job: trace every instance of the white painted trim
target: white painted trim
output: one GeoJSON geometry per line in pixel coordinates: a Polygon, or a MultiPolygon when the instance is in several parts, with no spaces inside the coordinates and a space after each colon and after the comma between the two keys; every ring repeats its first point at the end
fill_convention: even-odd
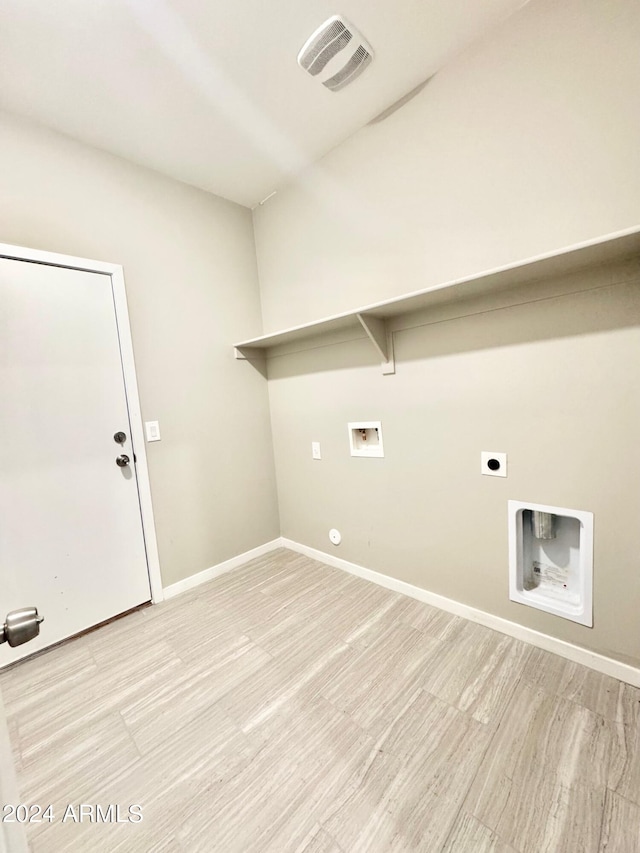
{"type": "Polygon", "coordinates": [[[282,538],[278,538],[238,555],[216,565],[168,586],[164,588],[164,598],[169,599],[220,576],[250,561],[284,546],[282,538]]]}
{"type": "Polygon", "coordinates": [[[46,251],[37,250],[30,248],[0,243],[0,256],[9,259],[23,260],[52,266],[56,266],[84,271],[103,273],[110,275],[115,271],[122,268],[115,264],[98,261],[46,251]]]}
{"type": "Polygon", "coordinates": [[[377,584],[393,591],[401,593],[448,612],[520,640],[612,677],[636,687],[640,687],[640,669],[526,627],[394,578],[285,538],[281,538],[281,543],[284,547],[377,584]]]}
{"type": "Polygon", "coordinates": [[[111,277],[117,328],[119,337],[124,380],[131,430],[131,437],[136,459],[136,472],[152,602],[156,603],[163,600],[163,593],[147,463],[143,428],[129,320],[123,270],[120,265],[0,243],[0,257],[108,275],[111,277]]]}
{"type": "Polygon", "coordinates": [[[133,349],[126,296],[123,268],[116,265],[111,274],[115,308],[131,433],[132,446],[134,450],[138,490],[152,601],[157,603],[163,600],[163,591],[156,535],[146,451],[143,421],[140,405],[133,349]]]}

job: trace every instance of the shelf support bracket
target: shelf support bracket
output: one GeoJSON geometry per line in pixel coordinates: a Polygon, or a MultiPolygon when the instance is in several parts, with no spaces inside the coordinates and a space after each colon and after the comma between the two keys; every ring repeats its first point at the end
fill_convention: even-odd
{"type": "Polygon", "coordinates": [[[246,346],[234,346],[234,357],[238,360],[246,360],[262,375],[267,378],[267,370],[266,355],[264,349],[256,347],[246,346]]]}
{"type": "Polygon", "coordinates": [[[368,337],[381,357],[382,361],[382,370],[383,374],[391,374],[395,373],[395,362],[394,358],[392,333],[387,329],[387,325],[385,321],[377,317],[363,313],[357,313],[357,317],[368,337]]]}
{"type": "Polygon", "coordinates": [[[234,349],[234,357],[239,360],[264,360],[265,356],[264,351],[256,347],[244,346],[236,346],[234,349]]]}

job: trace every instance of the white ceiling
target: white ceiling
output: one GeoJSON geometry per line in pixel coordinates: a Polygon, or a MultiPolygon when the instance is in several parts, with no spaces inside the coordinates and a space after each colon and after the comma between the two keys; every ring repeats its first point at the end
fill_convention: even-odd
{"type": "Polygon", "coordinates": [[[525,0],[344,0],[337,5],[325,0],[91,0],[2,0],[0,7],[0,107],[31,118],[74,138],[251,207],[304,167],[326,153],[443,66],[456,53],[524,4],[525,0]],[[332,93],[297,67],[296,54],[310,33],[334,13],[340,13],[357,26],[376,52],[373,64],[355,82],[339,93],[332,93]]]}

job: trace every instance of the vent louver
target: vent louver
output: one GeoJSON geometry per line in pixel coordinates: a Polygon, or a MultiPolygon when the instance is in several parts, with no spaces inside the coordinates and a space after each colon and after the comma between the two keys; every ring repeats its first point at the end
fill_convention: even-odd
{"type": "Polygon", "coordinates": [[[298,64],[311,76],[319,78],[325,87],[332,91],[339,91],[358,77],[372,61],[373,51],[359,31],[340,16],[336,15],[326,21],[309,37],[298,54],[298,64]]]}
{"type": "Polygon", "coordinates": [[[361,44],[348,62],[338,73],[323,82],[323,85],[333,91],[338,91],[346,86],[366,68],[372,59],[371,55],[361,44]]]}

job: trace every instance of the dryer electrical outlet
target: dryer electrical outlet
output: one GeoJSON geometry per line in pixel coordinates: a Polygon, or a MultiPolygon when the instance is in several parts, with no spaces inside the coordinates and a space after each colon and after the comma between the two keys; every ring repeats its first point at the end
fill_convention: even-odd
{"type": "Polygon", "coordinates": [[[481,451],[481,473],[488,476],[507,477],[507,454],[503,452],[497,452],[481,451]]]}

